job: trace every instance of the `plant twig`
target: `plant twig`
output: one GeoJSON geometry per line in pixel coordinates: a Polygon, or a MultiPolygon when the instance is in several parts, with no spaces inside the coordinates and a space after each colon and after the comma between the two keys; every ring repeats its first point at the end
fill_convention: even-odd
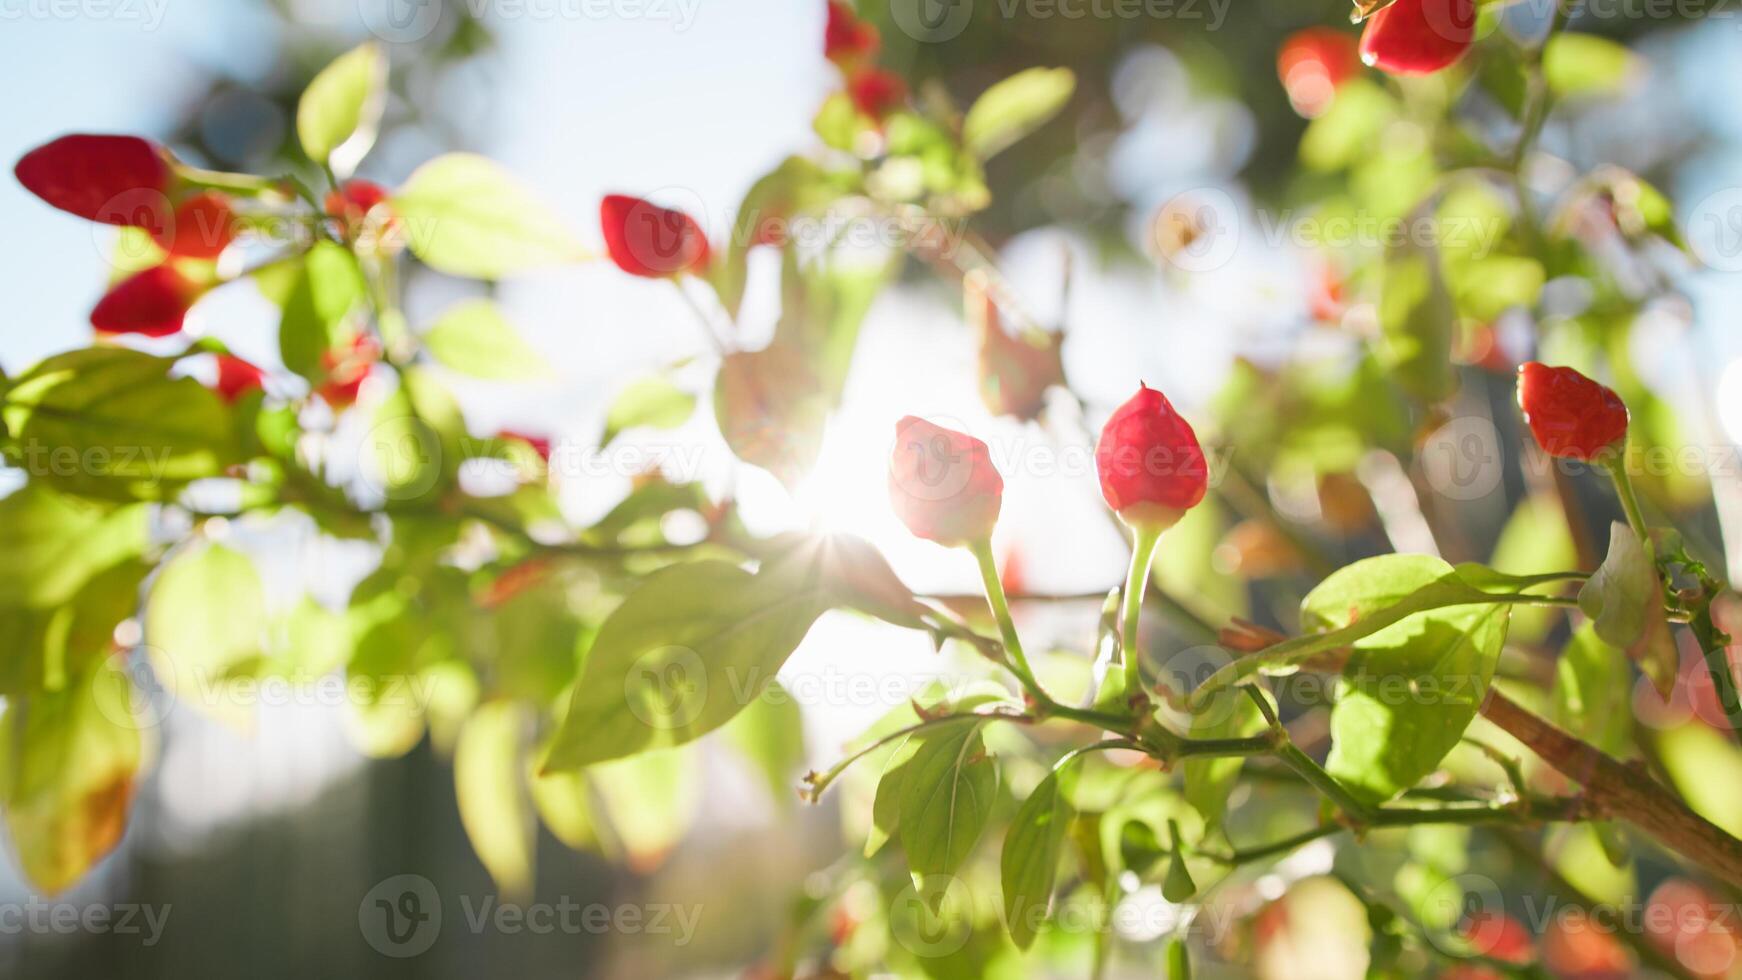
{"type": "Polygon", "coordinates": [[[1567,733],[1518,705],[1498,689],[1491,689],[1480,710],[1484,716],[1524,744],[1561,774],[1583,785],[1594,816],[1622,818],[1688,860],[1732,884],[1742,885],[1742,842],[1693,811],[1674,794],[1639,769],[1622,764],[1587,743],[1567,733]]]}

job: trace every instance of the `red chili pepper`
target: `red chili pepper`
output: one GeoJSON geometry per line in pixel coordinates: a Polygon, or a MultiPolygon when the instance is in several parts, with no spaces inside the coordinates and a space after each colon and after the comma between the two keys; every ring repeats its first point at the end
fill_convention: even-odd
{"type": "Polygon", "coordinates": [[[390,192],[380,184],[362,179],[353,179],[327,194],[324,202],[327,213],[348,223],[359,223],[375,207],[382,204],[388,199],[390,192]]]}
{"type": "Polygon", "coordinates": [[[1162,530],[1177,522],[1186,511],[1200,502],[1207,491],[1207,464],[1200,444],[1190,424],[1179,414],[1161,392],[1140,385],[1140,391],[1113,413],[1104,427],[1095,454],[1104,499],[1129,526],[1162,530]]]}
{"type": "Polygon", "coordinates": [[[1316,117],[1329,107],[1336,89],[1346,81],[1359,73],[1361,63],[1355,39],[1347,33],[1326,27],[1313,27],[1296,32],[1288,37],[1279,49],[1277,65],[1278,75],[1293,107],[1302,117],[1316,117]]]}
{"type": "Polygon", "coordinates": [[[203,292],[203,288],[166,263],[139,272],[114,285],[91,312],[91,323],[101,333],[131,333],[154,337],[166,336],[180,331],[187,311],[203,292]]]}
{"type": "Polygon", "coordinates": [[[1555,457],[1588,461],[1625,441],[1630,416],[1625,405],[1615,392],[1571,368],[1549,366],[1532,361],[1518,367],[1517,399],[1530,430],[1543,449],[1555,457]]]}
{"type": "MultiPolygon", "coordinates": [[[[368,218],[378,208],[387,208],[391,192],[380,184],[362,179],[348,180],[325,196],[324,205],[328,215],[340,221],[346,240],[354,240],[363,232],[368,218]]],[[[390,232],[398,227],[398,220],[389,215],[382,226],[382,230],[390,232]]]]}
{"type": "Polygon", "coordinates": [[[22,185],[52,206],[87,219],[108,224],[153,228],[161,225],[167,216],[168,196],[175,182],[167,151],[155,142],[132,136],[74,134],[65,136],[32,150],[18,161],[13,172],[22,185]]]}
{"type": "Polygon", "coordinates": [[[664,208],[639,198],[623,195],[608,195],[601,203],[601,225],[610,257],[624,272],[641,277],[660,278],[687,273],[701,274],[709,264],[710,250],[705,233],[694,219],[680,211],[664,208]]]}
{"type": "Polygon", "coordinates": [[[1459,59],[1473,44],[1476,13],[1474,0],[1397,0],[1369,18],[1360,42],[1361,59],[1368,65],[1392,74],[1405,75],[1429,74],[1444,69],[1459,59]]]}
{"type": "Polygon", "coordinates": [[[898,516],[914,535],[949,546],[961,545],[989,538],[999,515],[1004,481],[991,462],[988,444],[976,438],[909,415],[898,422],[888,481],[891,503],[898,516]]]}
{"type": "Polygon", "coordinates": [[[226,403],[233,403],[249,391],[264,388],[265,371],[243,359],[230,355],[216,355],[217,375],[214,390],[226,403]]]}
{"type": "Polygon", "coordinates": [[[206,191],[187,198],[175,210],[172,220],[151,229],[152,238],[165,252],[174,257],[204,260],[216,259],[235,238],[235,216],[227,197],[217,192],[206,191]]]}
{"type": "Polygon", "coordinates": [[[867,67],[855,72],[848,80],[847,91],[855,106],[865,115],[880,121],[905,104],[907,97],[907,86],[901,76],[881,68],[867,67]]]}
{"type": "Polygon", "coordinates": [[[366,334],[358,334],[348,348],[324,353],[322,360],[327,372],[326,380],[316,389],[316,393],[336,412],[355,404],[363,384],[372,372],[374,365],[379,359],[381,352],[373,338],[366,334]]]}
{"type": "Polygon", "coordinates": [[[874,56],[881,45],[879,33],[874,25],[859,17],[849,5],[838,0],[830,0],[825,35],[825,55],[831,61],[845,68],[874,56]]]}

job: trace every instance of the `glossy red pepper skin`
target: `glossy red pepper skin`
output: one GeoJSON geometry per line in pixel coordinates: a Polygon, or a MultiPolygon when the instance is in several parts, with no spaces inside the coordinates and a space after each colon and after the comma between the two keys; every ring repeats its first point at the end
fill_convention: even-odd
{"type": "Polygon", "coordinates": [[[1105,501],[1129,526],[1160,528],[1170,526],[1205,497],[1208,485],[1208,464],[1193,429],[1161,392],[1141,385],[1139,392],[1114,412],[1104,427],[1096,449],[1096,464],[1105,501]]]}
{"type": "Polygon", "coordinates": [[[896,424],[896,441],[891,458],[888,483],[893,510],[915,536],[950,546],[969,544],[989,538],[1001,509],[1003,480],[991,461],[989,447],[981,440],[910,415],[896,424]]]}
{"type": "Polygon", "coordinates": [[[167,151],[155,142],[132,136],[75,134],[58,138],[25,154],[15,166],[14,175],[24,187],[52,206],[85,219],[108,224],[152,228],[161,226],[168,216],[169,197],[176,182],[167,151]]]}
{"type": "Polygon", "coordinates": [[[264,388],[265,371],[240,357],[222,354],[216,356],[217,376],[212,389],[227,403],[233,404],[248,392],[264,388]]]}
{"type": "Polygon", "coordinates": [[[698,223],[687,214],[627,195],[609,195],[601,202],[601,225],[609,256],[620,269],[632,275],[649,278],[662,278],[687,273],[702,274],[710,261],[710,249],[705,233],[698,223]]]}
{"type": "Polygon", "coordinates": [[[1349,79],[1359,74],[1361,66],[1356,39],[1350,34],[1327,27],[1313,27],[1298,31],[1288,37],[1279,49],[1277,64],[1278,76],[1295,110],[1305,117],[1317,116],[1329,107],[1336,89],[1349,79]]]}
{"type": "Polygon", "coordinates": [[[1369,18],[1360,41],[1361,59],[1368,65],[1393,75],[1425,75],[1444,69],[1458,60],[1473,45],[1476,15],[1474,0],[1397,0],[1369,18]]]}
{"type": "Polygon", "coordinates": [[[1622,444],[1628,432],[1629,415],[1625,404],[1613,390],[1568,367],[1553,367],[1532,361],[1521,365],[1518,370],[1517,399],[1529,428],[1541,447],[1551,455],[1560,458],[1589,461],[1622,444]]]}
{"type": "Polygon", "coordinates": [[[849,67],[874,56],[880,47],[880,36],[876,27],[858,16],[850,6],[840,0],[829,0],[824,43],[825,56],[832,62],[844,68],[849,67]]]}
{"type": "Polygon", "coordinates": [[[92,311],[91,323],[98,332],[111,334],[129,333],[153,337],[167,336],[181,331],[188,310],[204,291],[200,286],[166,263],[146,269],[120,281],[105,294],[92,311]]]}
{"type": "Polygon", "coordinates": [[[849,78],[847,90],[850,98],[861,113],[876,120],[881,121],[905,104],[907,97],[907,89],[904,79],[892,72],[878,68],[865,68],[856,72],[849,78]]]}
{"type": "Polygon", "coordinates": [[[189,197],[176,207],[172,220],[151,230],[154,241],[171,257],[214,261],[234,240],[236,233],[236,218],[228,198],[216,192],[207,191],[189,197]]]}

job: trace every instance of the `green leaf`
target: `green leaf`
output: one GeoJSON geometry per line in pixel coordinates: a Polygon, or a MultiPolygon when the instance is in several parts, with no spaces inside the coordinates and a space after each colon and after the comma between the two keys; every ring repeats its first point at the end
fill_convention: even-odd
{"type": "Polygon", "coordinates": [[[1364,78],[1356,77],[1339,86],[1335,98],[1324,113],[1309,123],[1301,141],[1299,157],[1304,167],[1322,172],[1339,170],[1361,160],[1369,154],[1380,134],[1397,114],[1397,101],[1381,88],[1364,78]]]}
{"type": "Polygon", "coordinates": [[[1554,721],[1612,756],[1624,755],[1631,740],[1631,710],[1632,680],[1626,657],[1620,650],[1602,641],[1588,622],[1575,633],[1563,648],[1556,666],[1556,678],[1553,690],[1554,721]]]}
{"type": "Polygon", "coordinates": [[[698,772],[695,753],[685,748],[644,753],[598,766],[587,772],[600,798],[601,806],[633,867],[652,868],[687,833],[695,817],[702,781],[698,772]]]}
{"type": "Polygon", "coordinates": [[[0,501],[0,605],[48,609],[65,603],[99,572],[143,553],[147,543],[148,514],[144,505],[114,507],[66,496],[40,484],[31,482],[0,501]]]}
{"type": "Polygon", "coordinates": [[[1075,771],[1073,757],[1051,772],[1038,784],[1016,813],[1006,834],[1001,854],[1001,878],[1006,925],[1013,941],[1020,948],[1026,950],[1032,945],[1042,923],[1047,919],[1062,849],[1072,810],[1068,801],[1068,791],[1061,789],[1061,780],[1071,780],[1075,771]]]}
{"type": "Polygon", "coordinates": [[[521,744],[530,721],[515,702],[495,699],[479,707],[464,724],[457,741],[453,762],[456,799],[463,827],[475,851],[503,897],[518,901],[531,897],[535,857],[534,817],[525,782],[521,744]]]}
{"type": "Polygon", "coordinates": [[[963,141],[968,151],[983,159],[991,157],[1039,128],[1062,110],[1074,92],[1075,78],[1070,69],[1035,67],[1020,72],[993,85],[976,100],[967,113],[963,125],[963,141]]]}
{"type": "Polygon", "coordinates": [[[1724,734],[1698,720],[1691,720],[1677,727],[1663,730],[1655,734],[1658,754],[1675,787],[1694,810],[1733,836],[1742,836],[1742,751],[1724,734]]]}
{"type": "MultiPolygon", "coordinates": [[[[1194,709],[1202,705],[1211,695],[1263,669],[1284,669],[1323,653],[1347,647],[1418,614],[1470,606],[1535,603],[1541,598],[1534,595],[1482,590],[1462,578],[1460,574],[1447,574],[1397,598],[1398,588],[1387,586],[1381,566],[1371,565],[1403,559],[1436,559],[1412,555],[1387,555],[1354,563],[1329,578],[1303,602],[1302,626],[1327,630],[1300,636],[1242,657],[1216,671],[1191,694],[1190,704],[1194,709]],[[1379,608],[1350,619],[1336,613],[1340,599],[1358,595],[1363,586],[1389,602],[1373,604],[1379,608]]],[[[1486,574],[1500,584],[1541,585],[1561,577],[1538,578],[1503,576],[1490,571],[1486,574]]]]}
{"type": "Polygon", "coordinates": [[[364,443],[374,466],[371,477],[377,481],[377,488],[393,501],[428,499],[451,482],[471,446],[460,410],[452,395],[430,372],[411,367],[402,371],[400,387],[380,405],[364,443]]]}
{"type": "Polygon", "coordinates": [[[829,604],[819,584],[769,568],[754,576],[729,563],[709,560],[668,566],[646,578],[605,621],[589,649],[566,716],[544,761],[544,770],[570,769],[691,740],[724,724],[757,697],[829,604]]]}
{"type": "Polygon", "coordinates": [[[1185,941],[1181,938],[1176,937],[1169,942],[1166,953],[1167,969],[1166,980],[1191,980],[1191,970],[1188,947],[1185,941]]]}
{"type": "Polygon", "coordinates": [[[1543,72],[1550,90],[1558,97],[1601,96],[1614,95],[1625,91],[1640,73],[1641,60],[1623,44],[1593,34],[1561,32],[1549,37],[1543,53],[1543,72]]]}
{"type": "Polygon", "coordinates": [[[984,830],[991,813],[998,784],[998,772],[985,751],[979,724],[949,726],[926,737],[908,764],[909,770],[902,781],[898,834],[911,871],[917,881],[956,874],[984,830]]]}
{"type": "Polygon", "coordinates": [[[530,775],[532,795],[538,814],[551,833],[566,846],[575,850],[601,850],[603,844],[599,824],[600,819],[587,775],[583,772],[553,773],[541,775],[534,772],[530,775]]]}
{"type": "Polygon", "coordinates": [[[117,346],[77,350],[51,357],[27,371],[8,392],[0,415],[17,442],[7,453],[30,475],[77,493],[106,497],[164,499],[191,480],[219,475],[240,453],[227,409],[214,393],[192,378],[170,378],[171,361],[117,346]]]}
{"type": "MultiPolygon", "coordinates": [[[[1558,499],[1553,493],[1537,493],[1520,501],[1503,527],[1493,549],[1490,564],[1499,571],[1517,574],[1538,574],[1577,567],[1577,550],[1558,499]]],[[[1532,641],[1544,638],[1558,619],[1561,611],[1551,608],[1516,610],[1510,634],[1515,640],[1532,641]]]]}
{"type": "MultiPolygon", "coordinates": [[[[1238,779],[1244,760],[1241,756],[1222,758],[1188,758],[1184,765],[1184,797],[1203,818],[1207,828],[1220,825],[1228,798],[1238,779]]],[[[1193,714],[1189,734],[1196,739],[1240,738],[1257,734],[1265,728],[1265,721],[1257,706],[1242,688],[1229,688],[1215,693],[1193,714]]]]}
{"type": "Polygon", "coordinates": [[[764,241],[778,241],[794,232],[794,220],[803,213],[824,207],[843,193],[843,188],[815,162],[803,156],[790,156],[772,171],[757,180],[746,194],[734,219],[731,239],[722,259],[710,269],[709,277],[723,306],[735,320],[738,316],[747,280],[748,255],[752,247],[764,241]]]}
{"type": "Polygon", "coordinates": [[[280,356],[287,368],[315,384],[324,383],[330,366],[325,358],[343,339],[346,320],[365,298],[366,283],[357,260],[349,250],[335,243],[323,241],[315,244],[301,262],[294,265],[294,277],[287,284],[279,333],[280,356]]]}
{"type": "Polygon", "coordinates": [[[1180,904],[1187,902],[1197,894],[1197,886],[1186,865],[1182,853],[1178,850],[1176,838],[1176,847],[1171,858],[1168,871],[1162,886],[1163,897],[1171,903],[1180,904]]]}
{"type": "Polygon", "coordinates": [[[1613,521],[1606,558],[1579,593],[1579,608],[1593,621],[1596,634],[1606,642],[1624,649],[1638,641],[1645,631],[1646,603],[1657,601],[1659,588],[1656,572],[1642,542],[1628,525],[1613,521]]]}
{"type": "Polygon", "coordinates": [[[101,661],[67,690],[8,700],[0,719],[0,803],[15,856],[33,887],[47,894],[59,893],[75,883],[122,839],[142,753],[140,732],[130,713],[131,695],[129,676],[101,661]]]}
{"type": "Polygon", "coordinates": [[[678,387],[662,376],[653,376],[634,381],[617,395],[607,414],[605,429],[600,441],[600,446],[607,446],[623,431],[638,427],[668,430],[682,425],[694,414],[697,396],[678,387]]]}
{"type": "Polygon", "coordinates": [[[1537,302],[1546,279],[1545,269],[1536,259],[1523,256],[1489,255],[1460,265],[1448,273],[1449,283],[1458,311],[1476,321],[1490,322],[1512,308],[1530,309],[1537,302]]]}
{"type": "Polygon", "coordinates": [[[874,130],[874,123],[858,111],[850,97],[845,92],[837,92],[830,95],[822,104],[813,120],[813,128],[823,143],[833,149],[853,153],[861,137],[874,130]]]}
{"type": "Polygon", "coordinates": [[[40,690],[59,691],[66,688],[70,676],[82,674],[90,664],[113,655],[115,626],[136,612],[139,602],[139,586],[151,568],[140,560],[126,560],[93,574],[70,600],[50,610],[0,604],[0,668],[0,696],[18,697],[40,690]]]}
{"type": "Polygon", "coordinates": [[[493,280],[529,270],[586,260],[590,254],[554,216],[552,210],[495,163],[477,155],[456,153],[441,156],[419,167],[390,202],[394,212],[404,225],[412,252],[432,268],[452,275],[493,280]]]}
{"type": "MultiPolygon", "coordinates": [[[[1506,635],[1509,609],[1502,605],[1429,609],[1394,620],[1381,629],[1355,640],[1331,718],[1333,746],[1325,768],[1360,798],[1375,803],[1394,797],[1434,770],[1459,740],[1485,697],[1506,635]]],[[[1336,627],[1379,617],[1427,589],[1461,582],[1450,565],[1429,555],[1387,555],[1360,561],[1332,575],[1302,601],[1302,620],[1336,627]]]]}
{"type": "Polygon", "coordinates": [[[1388,249],[1382,268],[1379,313],[1381,340],[1378,349],[1382,359],[1404,389],[1424,403],[1437,403],[1456,391],[1457,379],[1450,357],[1456,323],[1455,311],[1441,274],[1440,264],[1433,246],[1404,243],[1388,249]]]}
{"type": "Polygon", "coordinates": [[[145,607],[146,642],[162,654],[171,668],[165,683],[191,696],[214,690],[212,686],[228,678],[235,667],[260,655],[267,625],[265,590],[250,558],[221,545],[210,544],[181,551],[163,566],[153,585],[145,607]]]}
{"type": "Polygon", "coordinates": [[[775,803],[783,808],[789,807],[796,798],[796,775],[805,760],[803,715],[799,705],[790,693],[776,681],[771,683],[751,704],[724,727],[723,732],[735,746],[757,769],[765,780],[775,803]]]}
{"type": "Polygon", "coordinates": [[[463,302],[447,310],[423,338],[424,346],[434,358],[448,368],[479,378],[502,380],[545,378],[554,375],[546,358],[525,342],[492,302],[486,299],[476,299],[463,302]]]}
{"type": "Polygon", "coordinates": [[[376,141],[387,92],[387,57],[378,44],[366,43],[339,57],[314,77],[299,101],[296,122],[298,136],[306,154],[314,163],[329,166],[341,176],[348,176],[376,141]]]}

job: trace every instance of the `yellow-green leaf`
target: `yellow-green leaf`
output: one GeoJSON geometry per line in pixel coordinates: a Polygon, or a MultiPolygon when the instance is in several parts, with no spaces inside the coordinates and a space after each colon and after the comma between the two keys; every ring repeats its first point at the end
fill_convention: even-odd
{"type": "Polygon", "coordinates": [[[1062,110],[1074,92],[1075,77],[1069,68],[1033,67],[1020,72],[993,85],[977,99],[966,115],[963,126],[963,141],[968,150],[982,159],[990,157],[1034,131],[1062,110]]]}
{"type": "Polygon", "coordinates": [[[554,216],[552,210],[498,165],[482,156],[458,153],[441,156],[417,168],[390,204],[402,223],[412,252],[433,268],[452,275],[493,280],[529,270],[585,260],[590,254],[554,216]]]}
{"type": "Polygon", "coordinates": [[[366,43],[342,55],[315,76],[299,101],[296,123],[299,140],[309,158],[318,164],[325,164],[341,176],[348,176],[376,141],[387,92],[387,57],[378,44],[366,43]]]}

